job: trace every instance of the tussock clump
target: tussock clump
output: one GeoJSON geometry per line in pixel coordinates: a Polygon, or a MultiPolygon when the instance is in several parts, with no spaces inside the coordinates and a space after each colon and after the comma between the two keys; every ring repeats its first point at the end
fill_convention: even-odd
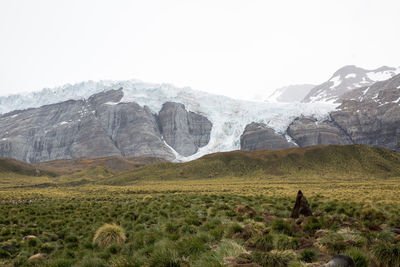
{"type": "Polygon", "coordinates": [[[363,252],[359,249],[355,248],[352,248],[345,253],[345,255],[347,255],[353,259],[357,267],[368,267],[370,263],[370,260],[368,256],[363,252]]]}
{"type": "Polygon", "coordinates": [[[289,265],[292,261],[296,260],[296,254],[294,251],[288,250],[284,251],[272,250],[272,251],[265,253],[253,253],[252,258],[253,256],[253,261],[259,264],[264,267],[285,267],[289,265]]]}
{"type": "Polygon", "coordinates": [[[93,243],[96,244],[101,248],[105,248],[111,245],[115,244],[121,246],[125,243],[126,239],[125,233],[123,229],[121,227],[114,224],[105,224],[97,230],[95,235],[93,239],[93,243]]]}
{"type": "Polygon", "coordinates": [[[399,266],[400,264],[400,245],[398,244],[390,244],[382,243],[376,245],[372,248],[372,252],[373,256],[378,263],[383,267],[399,266]]]}
{"type": "Polygon", "coordinates": [[[314,249],[304,249],[300,254],[300,260],[304,262],[309,263],[316,261],[318,257],[318,251],[314,249]]]}

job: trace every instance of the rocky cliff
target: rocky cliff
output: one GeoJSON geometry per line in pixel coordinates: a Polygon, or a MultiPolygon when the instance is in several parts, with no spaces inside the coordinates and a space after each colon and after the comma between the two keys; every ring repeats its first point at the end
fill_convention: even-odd
{"type": "Polygon", "coordinates": [[[354,143],[379,146],[395,150],[400,151],[400,74],[388,80],[377,83],[369,87],[360,88],[353,92],[342,97],[342,102],[337,111],[331,112],[330,116],[334,122],[342,128],[350,136],[354,143]]]}
{"type": "MultiPolygon", "coordinates": [[[[159,125],[159,115],[152,113],[148,107],[139,105],[134,102],[125,103],[120,102],[123,96],[123,89],[118,89],[96,94],[86,100],[71,100],[38,108],[10,112],[0,116],[0,157],[8,157],[30,162],[36,162],[63,159],[86,157],[123,156],[133,156],[156,157],[172,160],[176,158],[174,153],[165,142],[159,125]]],[[[205,117],[194,113],[187,112],[182,105],[179,112],[187,114],[187,119],[179,121],[173,128],[179,138],[180,133],[187,131],[192,139],[184,140],[185,144],[194,148],[200,147],[208,142],[211,128],[205,117]]],[[[160,121],[177,121],[173,114],[162,113],[160,121]]],[[[194,153],[197,149],[185,150],[186,155],[194,153]]],[[[175,143],[177,148],[182,140],[175,143]]],[[[179,105],[174,102],[168,105],[179,105]]]]}
{"type": "Polygon", "coordinates": [[[240,138],[240,144],[242,150],[253,150],[276,149],[282,149],[286,148],[295,147],[295,145],[287,140],[283,135],[276,133],[273,129],[268,127],[263,123],[256,123],[254,122],[247,125],[243,133],[240,138]]]}
{"type": "MultiPolygon", "coordinates": [[[[310,117],[302,116],[295,119],[289,126],[286,132],[298,146],[302,147],[316,145],[339,144],[362,144],[374,146],[379,146],[400,152],[400,74],[387,80],[378,82],[366,87],[357,88],[340,96],[341,105],[334,111],[330,112],[328,117],[324,120],[320,120],[310,117]]],[[[264,125],[258,130],[253,128],[250,123],[243,134],[242,149],[247,150],[256,150],[269,148],[275,144],[281,144],[281,141],[276,139],[275,135],[263,134],[256,134],[266,131],[264,125]]]]}
{"type": "Polygon", "coordinates": [[[333,122],[328,120],[322,121],[317,121],[316,119],[309,117],[299,117],[293,121],[293,123],[289,126],[287,130],[287,134],[301,147],[311,146],[315,145],[324,144],[352,144],[352,140],[350,139],[344,131],[333,122]]]}
{"type": "Polygon", "coordinates": [[[195,154],[199,148],[204,146],[209,143],[212,124],[206,117],[192,112],[188,112],[183,104],[171,102],[166,102],[162,107],[158,117],[161,131],[165,141],[180,154],[184,156],[189,156],[195,154]]]}

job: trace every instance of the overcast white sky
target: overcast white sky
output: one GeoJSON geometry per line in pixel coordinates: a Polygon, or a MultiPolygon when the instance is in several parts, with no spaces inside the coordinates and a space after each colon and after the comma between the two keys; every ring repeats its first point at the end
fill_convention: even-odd
{"type": "Polygon", "coordinates": [[[260,92],[268,93],[281,86],[299,83],[320,83],[328,79],[335,70],[344,65],[353,64],[366,68],[374,68],[384,65],[400,67],[400,0],[297,0],[289,1],[245,0],[241,1],[231,0],[145,0],[139,1],[123,0],[0,0],[0,95],[34,90],[87,80],[114,79],[138,79],[149,82],[165,82],[234,97],[249,98],[260,92]]]}

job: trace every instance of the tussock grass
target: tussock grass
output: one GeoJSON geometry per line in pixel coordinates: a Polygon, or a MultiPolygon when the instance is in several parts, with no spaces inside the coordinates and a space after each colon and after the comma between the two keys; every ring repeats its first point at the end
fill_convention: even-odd
{"type": "Polygon", "coordinates": [[[97,245],[101,248],[105,248],[112,245],[117,245],[121,246],[125,243],[126,239],[125,233],[123,229],[121,227],[114,224],[105,224],[97,230],[93,239],[93,243],[97,245]]]}

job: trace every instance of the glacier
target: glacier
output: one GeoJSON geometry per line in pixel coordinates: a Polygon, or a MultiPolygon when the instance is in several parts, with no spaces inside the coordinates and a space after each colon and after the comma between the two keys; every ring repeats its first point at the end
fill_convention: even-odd
{"type": "MultiPolygon", "coordinates": [[[[191,89],[190,87],[176,87],[171,84],[146,83],[138,80],[114,81],[105,80],[101,81],[90,81],[73,84],[69,84],[51,89],[47,88],[34,92],[4,96],[0,97],[0,113],[6,113],[11,111],[37,107],[69,100],[87,99],[94,94],[114,89],[122,88],[124,93],[121,102],[135,102],[143,106],[148,106],[154,113],[158,113],[164,103],[170,101],[184,104],[187,110],[206,116],[213,124],[209,143],[192,156],[184,157],[172,149],[178,161],[189,161],[210,153],[236,150],[240,148],[240,137],[246,125],[252,122],[259,122],[264,123],[278,132],[285,135],[287,127],[298,115],[311,116],[319,120],[324,120],[329,116],[329,112],[336,109],[339,104],[325,102],[303,103],[259,102],[235,99],[224,96],[191,89]]],[[[110,105],[119,104],[109,102],[110,105]]]]}

